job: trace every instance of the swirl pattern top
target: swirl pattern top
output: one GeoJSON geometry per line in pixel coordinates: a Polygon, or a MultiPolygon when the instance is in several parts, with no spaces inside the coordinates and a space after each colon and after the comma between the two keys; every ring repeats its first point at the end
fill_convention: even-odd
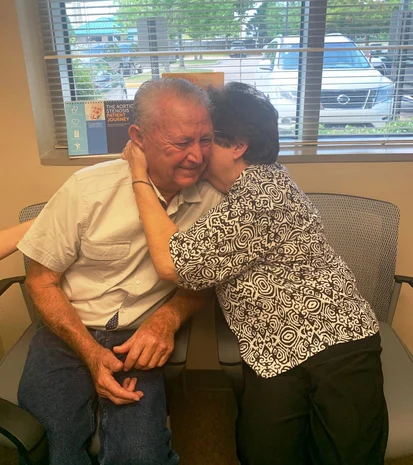
{"type": "Polygon", "coordinates": [[[250,165],[242,172],[220,204],[204,215],[185,232],[178,232],[170,238],[170,249],[179,279],[180,286],[196,290],[215,286],[219,301],[229,326],[237,337],[242,358],[260,377],[269,378],[293,368],[317,353],[333,345],[361,339],[375,334],[378,330],[377,320],[369,304],[359,293],[353,273],[327,242],[320,217],[315,207],[290,177],[286,169],[278,163],[271,165],[250,165]]]}

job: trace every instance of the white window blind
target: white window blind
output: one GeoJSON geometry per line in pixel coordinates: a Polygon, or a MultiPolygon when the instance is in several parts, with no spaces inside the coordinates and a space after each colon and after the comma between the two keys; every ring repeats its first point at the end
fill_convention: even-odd
{"type": "Polygon", "coordinates": [[[413,141],[413,16],[409,0],[326,0],[288,1],[206,0],[94,0],[72,1],[38,0],[49,91],[55,124],[56,147],[67,146],[64,101],[132,99],[140,84],[148,79],[157,79],[165,72],[224,72],[226,81],[240,81],[254,85],[266,94],[279,112],[281,137],[285,145],[408,145],[413,141]]]}

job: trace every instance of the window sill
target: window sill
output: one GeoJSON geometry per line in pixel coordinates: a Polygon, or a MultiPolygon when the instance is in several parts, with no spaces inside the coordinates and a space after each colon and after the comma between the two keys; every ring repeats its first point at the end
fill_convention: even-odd
{"type": "MultiPolygon", "coordinates": [[[[279,161],[284,164],[295,163],[311,163],[376,162],[409,162],[413,161],[413,144],[405,144],[398,146],[344,146],[340,147],[326,146],[310,146],[288,147],[281,147],[279,161]]],[[[67,149],[53,149],[40,157],[41,164],[47,166],[87,166],[119,158],[121,154],[99,155],[89,155],[73,158],[69,158],[67,149]]]]}
{"type": "Polygon", "coordinates": [[[59,149],[55,148],[40,156],[41,165],[50,166],[88,166],[107,161],[114,160],[120,158],[121,154],[99,155],[88,155],[76,157],[68,157],[68,149],[59,149]]]}

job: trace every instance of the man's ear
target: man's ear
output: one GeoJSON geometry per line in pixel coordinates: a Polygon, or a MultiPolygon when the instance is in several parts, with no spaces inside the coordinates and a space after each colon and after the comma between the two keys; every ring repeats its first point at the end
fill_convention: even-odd
{"type": "Polygon", "coordinates": [[[238,141],[235,145],[233,151],[233,156],[234,160],[237,160],[241,158],[244,154],[248,148],[248,144],[246,142],[242,141],[238,141]]]}
{"type": "Polygon", "coordinates": [[[143,135],[142,131],[140,127],[134,124],[133,124],[129,127],[128,132],[128,134],[131,141],[135,143],[143,150],[143,135]]]}

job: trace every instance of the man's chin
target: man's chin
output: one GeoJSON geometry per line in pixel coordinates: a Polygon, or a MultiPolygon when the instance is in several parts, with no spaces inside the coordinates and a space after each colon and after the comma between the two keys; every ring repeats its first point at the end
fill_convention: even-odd
{"type": "Polygon", "coordinates": [[[196,183],[197,183],[200,178],[201,173],[199,172],[196,172],[192,173],[188,173],[188,174],[184,176],[180,176],[176,181],[176,183],[182,187],[188,187],[196,183]]]}

